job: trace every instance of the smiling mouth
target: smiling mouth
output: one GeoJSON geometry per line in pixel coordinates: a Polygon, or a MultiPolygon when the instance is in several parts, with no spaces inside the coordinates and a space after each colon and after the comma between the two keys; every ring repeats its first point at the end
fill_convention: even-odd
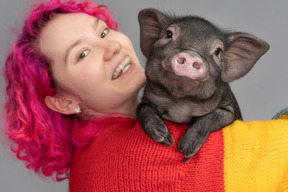
{"type": "Polygon", "coordinates": [[[118,78],[123,74],[130,68],[131,64],[131,59],[130,57],[126,57],[122,62],[121,64],[116,67],[118,68],[116,68],[112,78],[112,80],[114,80],[118,78]]]}

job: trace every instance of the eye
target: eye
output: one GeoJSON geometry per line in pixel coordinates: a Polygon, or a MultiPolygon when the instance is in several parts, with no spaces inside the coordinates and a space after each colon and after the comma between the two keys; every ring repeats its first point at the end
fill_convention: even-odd
{"type": "Polygon", "coordinates": [[[83,50],[85,51],[82,51],[78,57],[77,62],[81,60],[87,56],[89,52],[88,50],[83,50]]]}
{"type": "Polygon", "coordinates": [[[109,30],[109,28],[105,28],[101,34],[101,38],[104,38],[107,34],[108,36],[109,30]]]}
{"type": "Polygon", "coordinates": [[[216,57],[217,56],[218,57],[222,51],[222,49],[221,48],[217,48],[214,53],[216,57]]]}
{"type": "Polygon", "coordinates": [[[173,36],[173,35],[172,31],[168,30],[166,32],[165,38],[171,39],[173,36]]]}

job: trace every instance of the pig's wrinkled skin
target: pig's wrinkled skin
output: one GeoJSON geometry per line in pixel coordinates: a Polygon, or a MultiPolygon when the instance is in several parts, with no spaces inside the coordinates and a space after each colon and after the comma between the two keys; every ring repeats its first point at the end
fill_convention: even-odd
{"type": "Polygon", "coordinates": [[[240,109],[228,83],[243,76],[248,73],[260,57],[269,50],[269,45],[262,40],[252,35],[245,33],[230,33],[222,30],[212,24],[203,18],[191,16],[181,17],[170,16],[154,9],[145,9],[139,12],[138,18],[140,26],[140,44],[142,52],[147,59],[146,69],[147,83],[144,90],[142,101],[137,109],[137,117],[142,126],[142,129],[154,140],[170,146],[175,143],[173,137],[162,119],[166,119],[173,122],[180,123],[184,123],[191,122],[185,134],[181,139],[178,145],[178,150],[184,154],[184,162],[188,162],[198,151],[207,139],[210,133],[218,130],[230,124],[237,119],[242,119],[240,109]]]}

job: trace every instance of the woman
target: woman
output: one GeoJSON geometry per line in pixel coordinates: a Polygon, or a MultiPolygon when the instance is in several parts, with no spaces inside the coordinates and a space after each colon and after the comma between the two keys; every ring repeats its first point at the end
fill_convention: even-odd
{"type": "MultiPolygon", "coordinates": [[[[24,161],[29,169],[47,176],[55,177],[58,181],[70,178],[70,191],[218,191],[242,191],[254,185],[253,191],[278,191],[288,189],[286,180],[288,172],[287,157],[288,143],[283,136],[288,133],[288,120],[278,120],[262,122],[242,122],[238,121],[222,130],[212,134],[203,147],[187,165],[183,163],[183,155],[177,151],[176,143],[170,148],[154,142],[145,135],[135,117],[135,112],[138,102],[138,93],[145,82],[145,75],[128,37],[117,31],[117,24],[110,18],[105,6],[98,6],[87,2],[51,0],[36,7],[30,14],[26,22],[21,35],[15,43],[7,59],[5,67],[5,77],[7,82],[6,121],[7,134],[16,145],[11,146],[19,159],[24,161]]],[[[177,143],[187,126],[166,122],[177,143]]]]}
{"type": "MultiPolygon", "coordinates": [[[[117,25],[108,14],[104,6],[96,7],[93,3],[70,1],[65,3],[57,0],[53,0],[41,5],[30,14],[23,29],[22,35],[15,43],[6,63],[5,72],[7,83],[7,92],[8,98],[6,106],[7,112],[7,126],[10,137],[18,143],[17,153],[19,158],[29,162],[28,166],[37,171],[42,168],[44,175],[50,176],[56,170],[57,176],[67,172],[70,157],[62,157],[59,151],[63,151],[69,154],[72,146],[69,139],[72,128],[78,124],[78,119],[89,119],[93,117],[102,117],[108,114],[117,113],[127,116],[134,116],[138,100],[137,95],[139,90],[143,85],[145,81],[144,71],[139,62],[129,39],[123,34],[111,29],[117,29],[117,25]],[[45,162],[40,155],[44,149],[50,163],[45,162]],[[57,166],[60,158],[62,163],[61,168],[57,166]],[[22,150],[27,152],[26,156],[21,156],[22,150]],[[76,14],[62,14],[63,12],[74,13],[76,14]],[[58,154],[56,159],[51,158],[58,154]],[[59,129],[59,133],[54,132],[59,129]]],[[[96,130],[91,136],[97,134],[101,130],[96,130]]]]}

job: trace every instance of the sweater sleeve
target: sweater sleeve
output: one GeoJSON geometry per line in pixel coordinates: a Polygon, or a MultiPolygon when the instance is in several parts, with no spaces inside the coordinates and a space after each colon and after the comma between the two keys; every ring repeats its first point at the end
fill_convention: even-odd
{"type": "Polygon", "coordinates": [[[245,122],[237,121],[223,130],[224,144],[224,175],[225,191],[253,191],[255,192],[288,191],[288,141],[287,137],[288,133],[288,120],[271,120],[269,121],[255,121],[245,122]]]}
{"type": "Polygon", "coordinates": [[[153,141],[141,130],[141,125],[135,120],[132,121],[128,120],[117,119],[111,124],[107,125],[103,131],[90,145],[80,148],[75,148],[70,173],[70,192],[120,191],[155,191],[159,192],[170,191],[192,191],[237,192],[241,191],[266,192],[281,192],[288,191],[288,123],[287,119],[282,119],[263,121],[248,121],[250,122],[237,121],[221,130],[211,133],[208,139],[200,150],[192,159],[189,163],[183,163],[183,155],[178,151],[177,146],[180,139],[187,129],[187,125],[174,124],[170,122],[165,122],[175,139],[175,143],[172,147],[168,147],[153,141]]]}

